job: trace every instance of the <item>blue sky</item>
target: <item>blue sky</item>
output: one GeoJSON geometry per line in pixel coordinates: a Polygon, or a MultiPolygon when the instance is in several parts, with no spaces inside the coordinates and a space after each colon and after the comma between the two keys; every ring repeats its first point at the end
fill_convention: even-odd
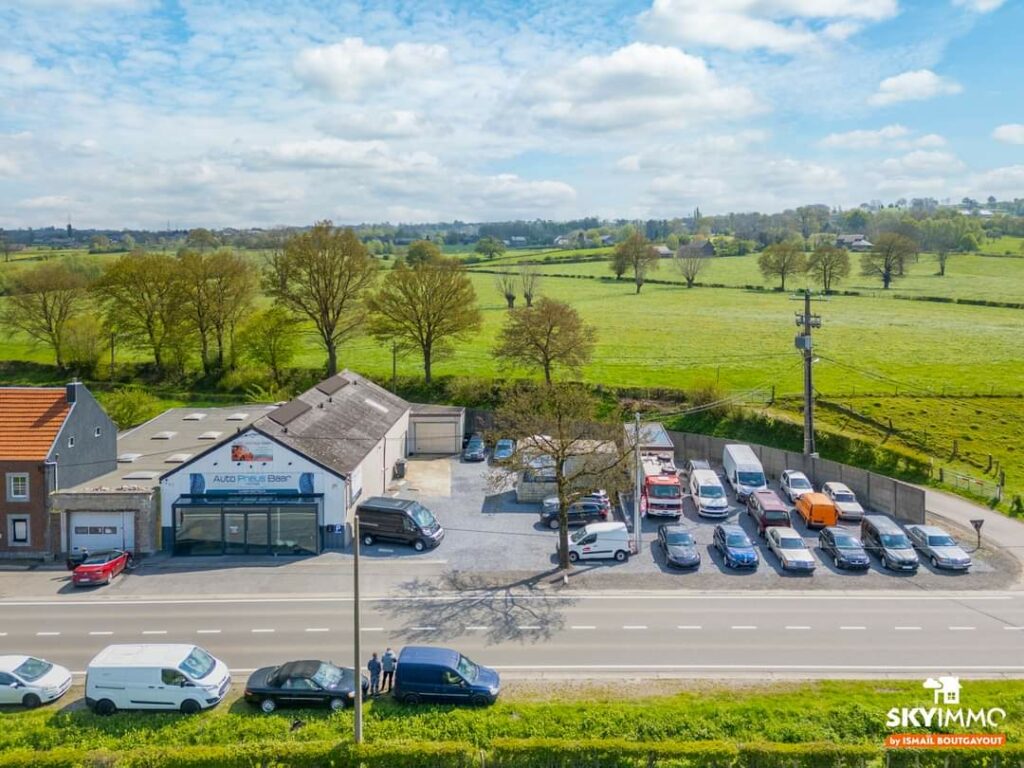
{"type": "Polygon", "coordinates": [[[809,202],[848,207],[877,198],[1024,196],[1024,68],[1019,50],[1024,11],[1022,0],[615,0],[542,2],[414,0],[402,2],[274,2],[119,0],[0,0],[0,27],[7,34],[0,55],[0,227],[73,223],[80,227],[269,226],[331,218],[337,222],[600,217],[668,217],[701,211],[778,210],[809,202]]]}

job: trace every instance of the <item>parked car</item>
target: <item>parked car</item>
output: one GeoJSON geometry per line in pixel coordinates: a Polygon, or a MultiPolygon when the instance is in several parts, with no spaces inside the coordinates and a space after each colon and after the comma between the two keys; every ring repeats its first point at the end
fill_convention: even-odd
{"type": "Polygon", "coordinates": [[[500,694],[500,679],[497,671],[476,663],[454,650],[444,648],[424,646],[407,646],[400,651],[395,676],[393,695],[400,701],[409,704],[430,700],[444,703],[465,702],[476,705],[493,704],[500,694]]]}
{"type": "MultiPolygon", "coordinates": [[[[315,660],[301,660],[258,669],[249,676],[244,691],[245,700],[269,714],[280,706],[298,706],[325,705],[334,710],[343,709],[354,701],[356,676],[352,668],[336,666],[332,663],[315,660]]],[[[369,689],[369,681],[364,675],[361,681],[362,690],[365,697],[369,689]]]]}
{"type": "Polygon", "coordinates": [[[598,503],[610,514],[612,510],[612,505],[611,500],[607,492],[603,489],[599,489],[588,494],[580,499],[582,501],[589,501],[598,503]]]}
{"type": "Polygon", "coordinates": [[[359,518],[360,540],[365,546],[372,546],[378,539],[410,545],[418,552],[439,546],[444,538],[445,532],[431,511],[414,500],[386,497],[370,497],[357,506],[357,513],[359,518]]]}
{"type": "Polygon", "coordinates": [[[865,515],[861,522],[861,538],[866,549],[878,557],[885,568],[893,570],[916,572],[919,566],[919,560],[908,537],[898,525],[889,518],[881,515],[865,515]]]}
{"type": "Polygon", "coordinates": [[[729,515],[730,509],[726,492],[717,475],[712,470],[695,469],[689,476],[689,490],[699,516],[723,518],[729,515]]]}
{"type": "Polygon", "coordinates": [[[790,508],[772,491],[767,489],[756,491],[750,494],[747,500],[747,512],[754,521],[758,535],[764,537],[769,526],[791,526],[790,508]]]}
{"type": "Polygon", "coordinates": [[[68,669],[36,657],[24,655],[2,655],[0,659],[0,704],[19,704],[30,709],[55,700],[64,695],[72,684],[72,675],[68,669]]]}
{"type": "MultiPolygon", "coordinates": [[[[598,500],[582,499],[570,503],[567,510],[568,524],[572,527],[594,522],[604,521],[610,518],[609,510],[598,500]]],[[[541,523],[556,531],[560,526],[559,502],[557,497],[549,497],[544,500],[540,517],[541,523]]]]}
{"type": "Polygon", "coordinates": [[[780,489],[785,497],[791,502],[795,502],[800,495],[813,491],[813,487],[811,483],[804,473],[796,470],[784,470],[780,478],[780,489]]]}
{"type": "Polygon", "coordinates": [[[631,549],[630,538],[625,524],[621,522],[601,522],[589,524],[569,536],[568,554],[570,562],[576,562],[581,559],[614,559],[620,562],[628,560],[631,549]]]}
{"type": "Polygon", "coordinates": [[[734,568],[757,568],[759,561],[757,552],[749,538],[742,528],[736,524],[720,524],[715,527],[713,537],[713,545],[721,554],[727,567],[734,568]]]}
{"type": "Polygon", "coordinates": [[[809,528],[835,526],[838,522],[838,511],[835,505],[826,494],[814,492],[809,492],[800,495],[796,501],[795,508],[798,514],[809,528]]]}
{"type": "Polygon", "coordinates": [[[463,461],[472,462],[481,462],[486,460],[487,453],[484,439],[478,434],[473,434],[470,438],[462,454],[463,461]]]}
{"type": "Polygon", "coordinates": [[[830,526],[821,530],[818,541],[820,549],[826,554],[832,557],[834,564],[838,568],[861,570],[867,570],[870,566],[870,560],[860,540],[846,529],[834,526],[830,526]]]}
{"type": "Polygon", "coordinates": [[[72,572],[72,585],[77,586],[88,586],[102,584],[110,584],[113,578],[125,570],[129,561],[130,554],[121,550],[110,550],[92,553],[79,565],[72,572]]]}
{"type": "Polygon", "coordinates": [[[514,454],[515,448],[515,440],[504,438],[498,440],[495,444],[491,459],[496,463],[504,462],[510,460],[514,454]]]}
{"type": "Polygon", "coordinates": [[[937,526],[923,525],[910,525],[905,528],[915,549],[929,559],[933,567],[937,569],[959,570],[968,571],[972,564],[972,560],[965,550],[958,545],[951,535],[937,526]]]}
{"type": "Polygon", "coordinates": [[[667,565],[679,567],[696,567],[700,565],[701,558],[692,534],[681,525],[671,524],[663,524],[658,527],[657,541],[665,556],[667,565]]]}
{"type": "Polygon", "coordinates": [[[767,481],[760,461],[750,446],[742,444],[731,444],[724,447],[722,460],[725,477],[732,487],[739,501],[745,501],[748,495],[753,491],[767,488],[767,481]]]}
{"type": "Polygon", "coordinates": [[[691,459],[686,461],[681,472],[689,476],[696,470],[706,470],[711,471],[712,469],[710,462],[704,459],[691,459]]]}
{"type": "Polygon", "coordinates": [[[777,556],[783,569],[806,572],[813,572],[816,567],[816,560],[798,532],[788,527],[774,526],[769,528],[765,536],[768,548],[777,556]]]}
{"type": "Polygon", "coordinates": [[[827,482],[822,487],[822,492],[830,498],[837,508],[839,516],[842,520],[860,521],[866,512],[850,488],[843,483],[835,482],[827,482]]]}

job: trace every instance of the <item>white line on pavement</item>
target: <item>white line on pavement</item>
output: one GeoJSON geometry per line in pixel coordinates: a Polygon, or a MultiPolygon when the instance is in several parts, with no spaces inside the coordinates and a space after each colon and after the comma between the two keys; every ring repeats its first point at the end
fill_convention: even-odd
{"type": "Polygon", "coordinates": [[[109,636],[114,633],[111,631],[90,631],[89,634],[91,636],[109,636]]]}
{"type": "Polygon", "coordinates": [[[1011,631],[1024,631],[1024,626],[1006,626],[1005,625],[1004,630],[1011,631]]]}
{"type": "Polygon", "coordinates": [[[812,628],[808,625],[788,625],[784,627],[787,630],[809,630],[812,628]]]}
{"type": "Polygon", "coordinates": [[[644,630],[648,629],[647,625],[623,625],[622,630],[644,630]]]}
{"type": "Polygon", "coordinates": [[[843,625],[845,626],[840,626],[840,630],[849,631],[859,631],[866,630],[866,627],[861,625],[843,625]]]}
{"type": "Polygon", "coordinates": [[[168,631],[164,630],[148,630],[141,633],[144,635],[166,635],[168,631]]]}
{"type": "Polygon", "coordinates": [[[43,631],[39,632],[36,632],[36,636],[59,636],[61,633],[58,631],[43,631]]]}
{"type": "MultiPolygon", "coordinates": [[[[7,633],[5,632],[0,632],[0,637],[6,637],[7,635],[7,633]]],[[[1008,627],[1007,627],[1008,629],[1010,628],[1008,627]]]]}
{"type": "Polygon", "coordinates": [[[361,632],[380,632],[384,631],[382,627],[361,627],[361,632]]]}
{"type": "Polygon", "coordinates": [[[698,630],[702,629],[702,625],[677,625],[677,629],[682,630],[698,630]]]}
{"type": "Polygon", "coordinates": [[[951,631],[973,631],[977,628],[973,626],[950,626],[947,628],[951,631]]]}
{"type": "Polygon", "coordinates": [[[732,625],[731,628],[733,630],[756,630],[758,626],[754,625],[732,625]]]}
{"type": "Polygon", "coordinates": [[[316,627],[314,628],[306,628],[304,632],[311,633],[325,633],[329,631],[329,628],[316,627]]]}
{"type": "Polygon", "coordinates": [[[197,634],[220,634],[222,630],[218,629],[200,629],[196,630],[197,634]]]}
{"type": "Polygon", "coordinates": [[[517,629],[521,631],[538,631],[543,628],[539,625],[518,625],[517,629]]]}
{"type": "Polygon", "coordinates": [[[487,626],[466,626],[464,630],[471,631],[485,631],[490,628],[487,626]]]}
{"type": "Polygon", "coordinates": [[[432,626],[421,626],[419,627],[411,627],[409,631],[421,631],[419,632],[428,631],[435,631],[438,629],[432,626]]]}
{"type": "Polygon", "coordinates": [[[592,630],[596,629],[596,625],[573,625],[569,627],[572,630],[592,630]]]}
{"type": "Polygon", "coordinates": [[[250,630],[253,633],[274,633],[276,629],[270,628],[254,628],[250,630]]]}
{"type": "Polygon", "coordinates": [[[921,626],[895,626],[894,629],[896,631],[917,631],[921,630],[921,626]]]}

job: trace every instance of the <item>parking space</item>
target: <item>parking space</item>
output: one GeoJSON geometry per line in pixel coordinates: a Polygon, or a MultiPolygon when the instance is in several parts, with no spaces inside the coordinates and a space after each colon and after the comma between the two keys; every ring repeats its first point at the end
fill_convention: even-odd
{"type": "MultiPolygon", "coordinates": [[[[968,574],[938,570],[923,562],[916,575],[886,571],[873,556],[868,571],[841,570],[818,548],[818,531],[807,528],[796,514],[791,523],[808,545],[818,565],[812,575],[785,571],[757,534],[754,522],[730,492],[731,514],[723,520],[698,517],[691,499],[684,498],[684,516],[678,521],[694,535],[702,560],[699,568],[682,570],[668,566],[656,541],[657,527],[670,519],[645,518],[642,524],[642,549],[626,563],[583,561],[575,569],[600,578],[602,585],[634,587],[639,583],[695,589],[738,588],[773,589],[783,588],[844,590],[910,588],[994,589],[1005,586],[1016,579],[1016,564],[1011,557],[993,550],[972,553],[974,565],[968,574]],[[753,541],[761,561],[758,569],[736,570],[728,568],[712,545],[713,529],[720,522],[738,523],[753,541]]],[[[399,489],[399,495],[417,499],[435,513],[447,532],[440,549],[417,557],[443,558],[451,571],[525,575],[549,571],[556,563],[557,533],[539,523],[540,504],[517,504],[513,490],[495,486],[495,474],[488,463],[465,463],[456,458],[429,462],[410,461],[408,482],[399,489]],[[420,482],[421,468],[429,475],[443,475],[447,482],[420,482]]],[[[851,522],[840,525],[859,537],[859,524],[851,522]]],[[[971,540],[957,531],[957,537],[970,550],[971,540]]]]}

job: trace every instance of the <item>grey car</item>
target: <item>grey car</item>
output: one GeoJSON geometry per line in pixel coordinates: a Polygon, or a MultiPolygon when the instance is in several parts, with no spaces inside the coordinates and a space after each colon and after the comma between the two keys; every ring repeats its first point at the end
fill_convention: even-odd
{"type": "Polygon", "coordinates": [[[955,541],[950,534],[937,526],[925,525],[907,525],[906,530],[913,545],[925,558],[929,560],[934,568],[941,569],[967,571],[972,565],[971,557],[955,541]]]}
{"type": "Polygon", "coordinates": [[[657,541],[665,556],[667,565],[684,568],[692,568],[700,565],[701,558],[692,534],[681,525],[664,524],[659,526],[657,536],[657,541]]]}

